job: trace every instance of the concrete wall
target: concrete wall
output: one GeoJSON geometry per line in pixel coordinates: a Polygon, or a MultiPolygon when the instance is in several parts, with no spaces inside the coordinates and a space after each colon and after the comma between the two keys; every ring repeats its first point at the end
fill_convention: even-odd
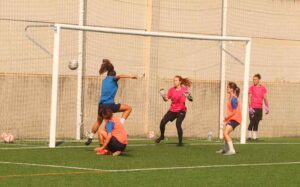
{"type": "MultiPolygon", "coordinates": [[[[1,121],[1,131],[10,131],[20,138],[43,138],[47,137],[49,132],[50,112],[51,86],[51,77],[44,75],[31,75],[3,74],[0,75],[1,85],[0,89],[1,111],[0,115],[1,121]]],[[[261,136],[269,137],[286,136],[299,136],[300,130],[298,123],[300,108],[295,103],[300,103],[300,94],[295,94],[291,97],[291,93],[300,93],[300,83],[275,82],[265,84],[269,91],[269,98],[271,105],[270,110],[270,114],[264,117],[260,127],[260,132],[261,136]]],[[[187,102],[188,110],[187,115],[183,124],[184,134],[188,137],[205,137],[208,131],[212,130],[215,137],[217,135],[219,98],[219,82],[211,81],[194,81],[191,91],[194,96],[194,103],[187,102]]],[[[163,102],[157,90],[156,94],[151,96],[150,105],[156,106],[153,113],[150,113],[150,124],[145,124],[145,102],[144,98],[145,94],[145,79],[122,81],[119,83],[120,87],[116,99],[117,102],[125,103],[133,106],[133,111],[130,117],[126,122],[126,129],[130,136],[144,136],[144,129],[147,125],[149,130],[159,133],[159,122],[169,107],[169,103],[163,102]]],[[[76,77],[72,76],[62,76],[59,81],[59,94],[58,123],[57,130],[59,138],[70,138],[75,137],[76,115],[76,77]]],[[[97,118],[97,105],[101,82],[101,78],[95,77],[88,77],[83,81],[85,82],[84,97],[84,130],[87,131],[97,118]]],[[[176,135],[176,130],[174,122],[167,125],[167,133],[170,137],[176,135]]],[[[164,79],[160,79],[156,88],[168,88],[172,81],[164,79]]],[[[239,130],[235,134],[239,137],[239,130]]]]}

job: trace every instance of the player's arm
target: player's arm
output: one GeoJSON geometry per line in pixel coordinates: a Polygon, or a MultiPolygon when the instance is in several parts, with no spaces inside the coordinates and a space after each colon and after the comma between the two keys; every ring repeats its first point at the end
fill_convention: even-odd
{"type": "Polygon", "coordinates": [[[122,75],[116,75],[115,79],[118,81],[120,79],[137,79],[137,76],[129,75],[124,75],[126,74],[122,75]]]}
{"type": "Polygon", "coordinates": [[[266,114],[270,113],[269,112],[269,104],[267,94],[265,94],[263,99],[264,101],[264,109],[266,114]]]}
{"type": "Polygon", "coordinates": [[[114,127],[115,123],[114,125],[114,122],[110,121],[106,124],[107,138],[105,139],[105,143],[100,147],[100,151],[101,150],[105,149],[111,140],[112,138],[112,131],[114,127]]]}
{"type": "Polygon", "coordinates": [[[248,104],[249,112],[252,116],[255,112],[255,111],[251,106],[251,97],[252,99],[251,89],[249,89],[248,94],[248,104]]]}
{"type": "Polygon", "coordinates": [[[111,140],[112,138],[112,133],[108,133],[107,135],[107,139],[106,139],[104,144],[100,147],[100,150],[106,149],[106,148],[111,140]]]}
{"type": "Polygon", "coordinates": [[[248,95],[248,105],[249,109],[251,105],[251,98],[252,96],[250,92],[248,95]]]}

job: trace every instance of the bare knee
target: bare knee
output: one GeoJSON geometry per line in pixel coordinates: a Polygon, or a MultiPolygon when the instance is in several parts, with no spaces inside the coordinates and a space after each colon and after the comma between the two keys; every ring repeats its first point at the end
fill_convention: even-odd
{"type": "Polygon", "coordinates": [[[229,131],[228,130],[224,130],[223,135],[225,141],[228,141],[230,138],[229,131]]]}
{"type": "Polygon", "coordinates": [[[101,128],[98,130],[98,133],[103,136],[106,136],[107,134],[105,130],[101,128]]]}
{"type": "Polygon", "coordinates": [[[107,136],[107,134],[105,130],[103,129],[99,129],[98,132],[98,137],[100,145],[103,144],[107,136]]]}
{"type": "Polygon", "coordinates": [[[128,105],[125,105],[124,107],[126,112],[131,112],[132,111],[132,107],[128,105]]]}

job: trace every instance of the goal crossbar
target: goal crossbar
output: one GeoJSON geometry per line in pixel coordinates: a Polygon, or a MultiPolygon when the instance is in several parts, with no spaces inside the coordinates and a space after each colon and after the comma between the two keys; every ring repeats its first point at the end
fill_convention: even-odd
{"type": "Polygon", "coordinates": [[[209,35],[193,34],[184,33],[168,32],[153,32],[142,30],[127,29],[111,28],[109,27],[81,26],[69,24],[53,24],[54,28],[58,28],[62,29],[73,30],[87,31],[96,32],[108,33],[121,34],[130,35],[147,36],[160,37],[171,38],[190,39],[203,40],[224,41],[233,41],[246,42],[251,41],[251,38],[247,37],[224,36],[209,35]]]}

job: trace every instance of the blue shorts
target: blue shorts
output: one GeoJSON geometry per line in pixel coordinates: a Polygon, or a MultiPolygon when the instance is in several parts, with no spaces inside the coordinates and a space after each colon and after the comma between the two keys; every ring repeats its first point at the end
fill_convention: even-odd
{"type": "Polygon", "coordinates": [[[111,109],[113,113],[119,112],[121,105],[122,104],[118,104],[112,103],[114,104],[99,104],[98,107],[98,115],[101,116],[102,116],[102,112],[104,108],[109,108],[111,109]]]}
{"type": "Polygon", "coordinates": [[[113,136],[108,145],[108,149],[112,152],[120,151],[124,151],[127,145],[125,144],[120,143],[117,139],[113,136]]]}
{"type": "Polygon", "coordinates": [[[233,120],[231,120],[226,124],[229,125],[234,129],[239,125],[240,125],[237,121],[233,120]]]}

